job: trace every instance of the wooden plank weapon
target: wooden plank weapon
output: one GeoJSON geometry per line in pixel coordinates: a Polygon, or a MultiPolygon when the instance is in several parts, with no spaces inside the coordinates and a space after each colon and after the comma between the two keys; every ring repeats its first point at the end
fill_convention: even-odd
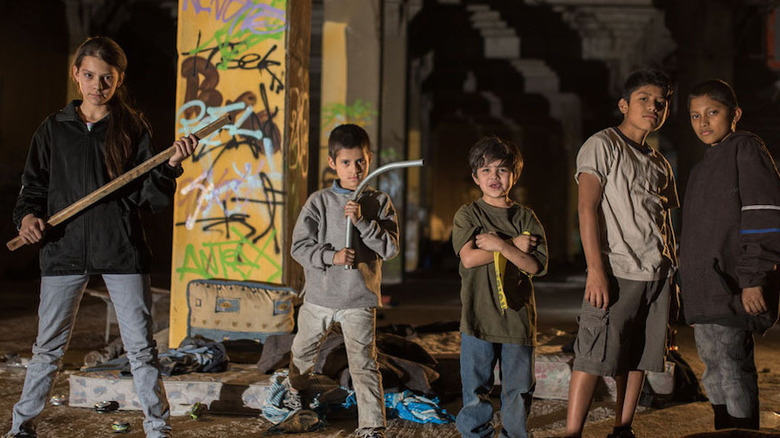
{"type": "MultiPolygon", "coordinates": [[[[47,222],[47,227],[53,227],[67,220],[96,203],[108,195],[128,184],[169,159],[176,151],[175,146],[171,146],[130,170],[63,209],[49,218],[47,222]]],[[[230,114],[226,114],[193,134],[199,139],[204,138],[232,121],[230,114]]],[[[8,250],[14,251],[26,244],[20,235],[7,243],[8,250]]]]}

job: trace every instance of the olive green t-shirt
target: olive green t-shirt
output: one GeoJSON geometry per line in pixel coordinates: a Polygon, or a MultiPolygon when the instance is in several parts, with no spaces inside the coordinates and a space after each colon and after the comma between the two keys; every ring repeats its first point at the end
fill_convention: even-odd
{"type": "MultiPolygon", "coordinates": [[[[504,276],[504,291],[508,308],[503,311],[500,304],[495,271],[495,264],[491,263],[473,268],[466,268],[460,263],[462,314],[460,331],[466,334],[488,342],[507,343],[536,346],[536,311],[533,284],[530,276],[522,272],[509,261],[504,276]]],[[[525,231],[540,238],[539,245],[530,253],[541,263],[542,269],[536,276],[546,274],[548,258],[546,240],[543,228],[533,211],[516,203],[508,208],[493,207],[481,199],[461,207],[455,215],[453,233],[453,245],[457,255],[465,244],[479,234],[495,231],[502,239],[510,239],[519,236],[525,231]]]]}

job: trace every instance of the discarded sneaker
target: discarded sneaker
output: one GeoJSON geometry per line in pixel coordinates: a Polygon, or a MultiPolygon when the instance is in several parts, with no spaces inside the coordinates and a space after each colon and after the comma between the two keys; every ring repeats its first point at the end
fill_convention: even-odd
{"type": "Polygon", "coordinates": [[[302,400],[301,396],[299,392],[290,387],[290,388],[284,396],[282,403],[284,406],[292,411],[297,411],[302,409],[302,400]]]}
{"type": "Polygon", "coordinates": [[[90,351],[85,355],[84,359],[84,363],[83,368],[89,368],[106,363],[109,359],[107,355],[104,354],[99,351],[90,351]]]}
{"type": "Polygon", "coordinates": [[[357,436],[363,438],[386,438],[386,433],[384,427],[377,427],[373,428],[362,428],[357,430],[357,436]]]}

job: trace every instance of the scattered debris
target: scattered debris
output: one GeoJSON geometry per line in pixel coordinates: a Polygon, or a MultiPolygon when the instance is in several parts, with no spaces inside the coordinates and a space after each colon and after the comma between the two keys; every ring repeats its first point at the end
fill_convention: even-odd
{"type": "Polygon", "coordinates": [[[126,433],[128,432],[130,428],[130,424],[126,422],[116,421],[114,421],[111,426],[114,433],[126,433]]]}
{"type": "Polygon", "coordinates": [[[50,399],[50,403],[55,406],[65,405],[67,401],[67,396],[63,394],[58,394],[60,395],[53,395],[50,399]]]}
{"type": "Polygon", "coordinates": [[[112,401],[103,401],[97,402],[94,406],[95,411],[102,413],[106,413],[118,410],[119,408],[119,403],[116,401],[110,400],[112,401]]]}
{"type": "Polygon", "coordinates": [[[12,352],[10,353],[6,353],[2,358],[2,362],[7,366],[12,367],[16,367],[27,368],[30,359],[22,357],[17,353],[12,352]]]}
{"type": "Polygon", "coordinates": [[[324,427],[325,423],[321,419],[318,414],[310,410],[297,410],[287,417],[280,423],[273,426],[266,431],[265,435],[272,435],[288,433],[300,433],[316,431],[324,427]]]}
{"type": "Polygon", "coordinates": [[[199,420],[205,411],[206,410],[206,406],[200,402],[196,402],[188,412],[189,417],[194,420],[199,420]]]}

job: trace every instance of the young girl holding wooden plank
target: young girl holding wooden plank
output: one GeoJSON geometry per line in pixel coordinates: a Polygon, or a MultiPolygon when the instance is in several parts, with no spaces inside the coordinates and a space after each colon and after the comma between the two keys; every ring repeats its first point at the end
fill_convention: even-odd
{"type": "Polygon", "coordinates": [[[38,331],[21,398],[14,407],[12,428],[7,437],[36,437],[33,420],[44,410],[61,359],[68,345],[78,306],[91,274],[102,274],[115,308],[122,338],[131,366],[136,392],[145,416],[144,427],[147,437],[170,437],[169,408],[158,367],[157,352],[152,331],[150,272],[151,253],[146,243],[139,214],[141,208],[157,212],[170,203],[175,190],[175,178],[182,174],[181,161],[193,153],[198,141],[194,134],[172,143],[176,150],[169,160],[59,226],[47,230],[44,220],[154,155],[149,127],[141,114],[129,105],[124,85],[127,57],[117,43],[106,37],[94,37],[85,41],[76,51],[71,73],[82,96],[45,120],[34,134],[22,179],[22,187],[14,211],[14,220],[25,243],[40,243],[41,282],[38,331]]]}

